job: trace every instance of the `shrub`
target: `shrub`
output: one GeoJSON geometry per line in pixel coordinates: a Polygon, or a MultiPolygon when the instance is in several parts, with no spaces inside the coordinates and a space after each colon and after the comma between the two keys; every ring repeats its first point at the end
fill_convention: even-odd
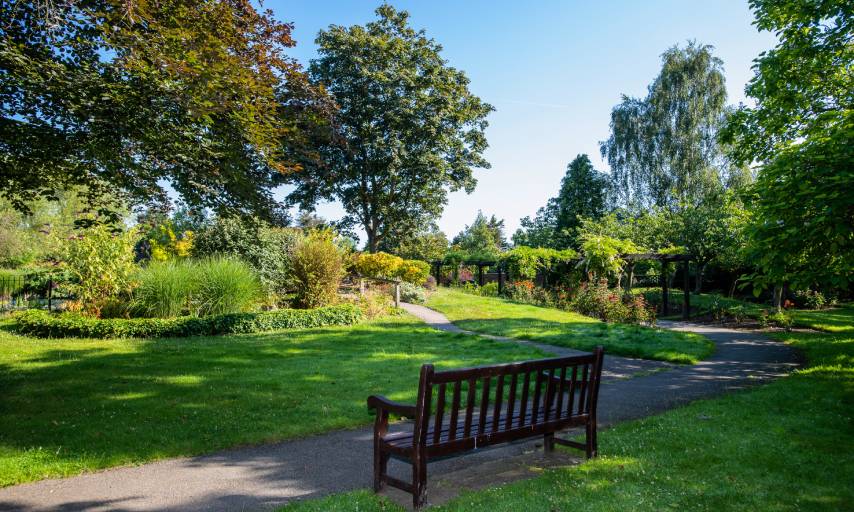
{"type": "Polygon", "coordinates": [[[242,219],[226,217],[218,217],[215,221],[196,233],[193,239],[193,255],[197,257],[209,257],[219,255],[235,256],[247,262],[256,273],[270,302],[277,303],[277,298],[287,294],[290,281],[290,260],[294,247],[303,236],[300,230],[289,228],[277,228],[257,219],[242,219]]]}
{"type": "MultiPolygon", "coordinates": [[[[397,277],[400,269],[404,262],[403,258],[382,252],[375,253],[364,253],[359,256],[355,263],[356,270],[360,275],[368,277],[391,279],[397,277]]],[[[429,272],[429,265],[427,271],[429,272]]]]}
{"type": "Polygon", "coordinates": [[[579,313],[609,322],[642,323],[654,323],[655,319],[654,309],[650,307],[643,296],[626,294],[621,297],[618,293],[608,288],[607,280],[601,279],[594,282],[583,284],[570,303],[570,309],[579,313]]]}
{"type": "Polygon", "coordinates": [[[515,281],[507,284],[504,293],[507,298],[518,302],[533,303],[534,296],[533,291],[535,287],[534,283],[529,280],[524,280],[520,281],[515,281]]]}
{"type": "Polygon", "coordinates": [[[174,225],[171,221],[167,223],[162,224],[154,231],[153,236],[149,240],[151,259],[157,261],[164,261],[174,258],[184,258],[190,256],[193,246],[194,232],[189,230],[176,234],[174,225]]]}
{"type": "Polygon", "coordinates": [[[246,263],[232,258],[222,257],[212,257],[198,262],[194,265],[191,295],[193,311],[200,316],[217,315],[242,312],[250,310],[257,304],[260,296],[260,285],[257,277],[252,270],[246,263]]]}
{"type": "Polygon", "coordinates": [[[395,277],[397,277],[403,281],[416,285],[422,285],[426,280],[430,272],[430,265],[426,262],[418,260],[403,260],[395,273],[395,277]]]}
{"type": "Polygon", "coordinates": [[[795,292],[795,297],[798,304],[807,309],[817,310],[825,308],[828,302],[825,297],[824,294],[819,291],[810,290],[804,290],[795,292]]]}
{"type": "Polygon", "coordinates": [[[134,262],[134,244],[136,235],[133,230],[118,234],[111,232],[106,226],[100,225],[84,231],[81,235],[72,238],[65,246],[64,260],[73,280],[72,291],[77,297],[81,304],[84,312],[97,316],[105,300],[128,294],[132,286],[132,278],[137,268],[134,262]]]}
{"type": "Polygon", "coordinates": [[[98,319],[74,313],[52,314],[43,310],[29,310],[15,316],[20,333],[43,338],[77,337],[84,338],[125,338],[130,337],[147,338],[250,333],[284,329],[323,327],[333,325],[353,325],[362,319],[362,311],[354,305],[344,304],[309,310],[281,310],[277,311],[215,315],[201,318],[189,316],[165,319],[155,318],[120,319],[98,319]]]}
{"type": "Polygon", "coordinates": [[[312,308],[334,303],[337,297],[338,286],[344,274],[344,256],[343,251],[334,241],[333,233],[328,230],[317,230],[300,240],[294,248],[291,261],[291,282],[295,290],[294,302],[297,307],[312,308]]]}
{"type": "Polygon", "coordinates": [[[387,291],[368,290],[360,296],[358,302],[358,306],[364,316],[368,319],[374,319],[388,315],[392,312],[393,308],[392,300],[387,291]]]}
{"type": "Polygon", "coordinates": [[[438,285],[434,276],[430,275],[425,279],[424,286],[427,290],[431,291],[435,291],[437,289],[438,285]]]}
{"type": "Polygon", "coordinates": [[[778,326],[787,330],[791,330],[793,323],[793,319],[787,312],[780,311],[768,316],[768,320],[778,326]]]}
{"type": "Polygon", "coordinates": [[[424,288],[407,282],[400,283],[400,299],[404,302],[416,304],[422,304],[426,302],[426,294],[424,288]]]}
{"type": "Polygon", "coordinates": [[[195,266],[191,262],[179,260],[169,260],[167,261],[154,261],[139,271],[136,278],[138,283],[137,287],[133,290],[132,310],[135,315],[145,317],[168,318],[179,316],[186,313],[189,307],[190,297],[193,291],[195,266]]]}
{"type": "Polygon", "coordinates": [[[498,296],[498,282],[489,282],[480,287],[479,293],[483,296],[494,297],[498,296]]]}

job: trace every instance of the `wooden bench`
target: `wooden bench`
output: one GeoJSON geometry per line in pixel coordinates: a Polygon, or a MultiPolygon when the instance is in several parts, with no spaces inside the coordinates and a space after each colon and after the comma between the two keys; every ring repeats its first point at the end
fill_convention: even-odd
{"type": "Polygon", "coordinates": [[[487,446],[538,436],[544,436],[544,451],[553,451],[555,442],[584,450],[588,458],[596,456],[596,407],[603,360],[603,348],[599,347],[591,354],[437,372],[431,364],[422,365],[416,405],[399,404],[380,396],[368,397],[368,408],[377,410],[374,431],[374,490],[379,491],[387,484],[413,494],[413,505],[418,509],[424,502],[426,483],[426,465],[431,460],[487,446]],[[413,466],[411,483],[387,475],[387,467],[390,456],[409,462],[413,466]],[[586,441],[582,443],[554,438],[555,432],[580,425],[586,427],[586,441]],[[411,430],[389,433],[388,426],[390,413],[415,420],[411,430]]]}

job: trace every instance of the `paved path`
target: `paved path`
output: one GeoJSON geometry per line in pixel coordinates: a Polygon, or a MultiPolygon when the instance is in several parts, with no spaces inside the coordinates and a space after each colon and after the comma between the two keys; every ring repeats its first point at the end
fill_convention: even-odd
{"type": "MultiPolygon", "coordinates": [[[[269,510],[293,500],[317,497],[331,493],[369,487],[371,482],[371,429],[334,432],[309,438],[256,447],[236,449],[199,457],[175,459],[134,467],[120,468],[64,479],[49,480],[0,489],[0,510],[57,511],[93,510],[98,511],[202,511],[269,510]]],[[[674,323],[666,326],[704,334],[716,343],[717,350],[711,358],[693,366],[676,368],[630,379],[609,378],[600,389],[599,421],[603,425],[647,416],[699,398],[709,397],[783,375],[798,365],[799,357],[793,349],[753,333],[708,326],[674,323]]],[[[467,456],[431,463],[428,472],[462,475],[474,468],[504,467],[532,456],[535,440],[479,451],[467,456]]],[[[430,316],[430,324],[449,330],[456,328],[440,316],[430,316]]],[[[617,357],[605,356],[614,376],[621,375],[617,357]]],[[[393,464],[389,469],[402,475],[403,466],[393,464]]],[[[430,481],[434,489],[442,483],[430,481]]],[[[566,349],[548,348],[553,353],[566,349]]]]}

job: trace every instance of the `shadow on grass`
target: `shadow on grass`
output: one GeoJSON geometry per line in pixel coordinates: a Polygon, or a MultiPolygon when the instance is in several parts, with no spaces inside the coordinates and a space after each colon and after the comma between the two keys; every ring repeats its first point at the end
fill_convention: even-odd
{"type": "Polygon", "coordinates": [[[507,345],[465,336],[441,334],[412,322],[400,320],[346,328],[330,328],[223,337],[150,340],[38,340],[4,334],[0,348],[0,407],[0,486],[122,464],[208,452],[232,446],[269,442],[368,424],[372,419],[365,406],[366,396],[377,393],[398,400],[414,401],[420,364],[428,361],[445,368],[543,357],[543,353],[530,347],[507,345]]]}

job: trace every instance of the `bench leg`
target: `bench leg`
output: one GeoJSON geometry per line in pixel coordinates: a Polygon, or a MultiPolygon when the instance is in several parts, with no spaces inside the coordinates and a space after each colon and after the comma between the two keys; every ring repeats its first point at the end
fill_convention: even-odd
{"type": "Polygon", "coordinates": [[[376,447],[375,446],[374,457],[374,483],[373,487],[375,492],[381,491],[385,486],[385,477],[387,473],[387,467],[390,456],[390,454],[383,452],[376,447]]]}
{"type": "Polygon", "coordinates": [[[598,446],[597,447],[596,424],[595,419],[587,422],[586,429],[586,457],[589,459],[597,456],[598,446]]]}
{"type": "Polygon", "coordinates": [[[413,507],[417,509],[421,508],[425,502],[426,491],[427,469],[426,458],[421,455],[416,455],[413,461],[413,507]]]}
{"type": "Polygon", "coordinates": [[[544,443],[543,447],[544,449],[544,453],[553,453],[555,444],[554,437],[554,433],[544,434],[544,443]]]}

